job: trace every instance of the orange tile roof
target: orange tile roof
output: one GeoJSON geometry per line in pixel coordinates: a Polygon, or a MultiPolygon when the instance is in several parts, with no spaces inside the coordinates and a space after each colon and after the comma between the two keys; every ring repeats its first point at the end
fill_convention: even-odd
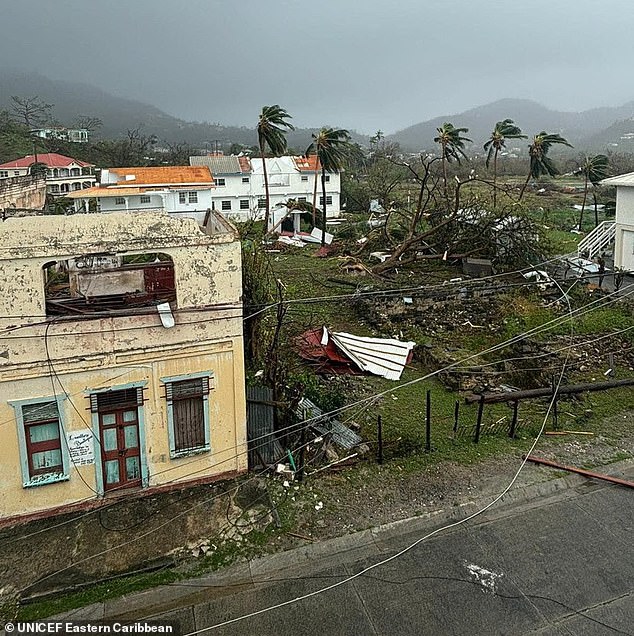
{"type": "Polygon", "coordinates": [[[307,157],[299,156],[293,157],[296,167],[301,171],[314,171],[318,170],[318,161],[316,155],[311,155],[307,157]]]}
{"type": "Polygon", "coordinates": [[[109,169],[110,172],[118,175],[120,179],[117,185],[123,185],[128,184],[132,186],[145,185],[172,184],[176,185],[181,184],[213,184],[212,174],[207,166],[163,166],[161,167],[145,167],[113,168],[109,169]],[[126,179],[126,176],[134,176],[134,179],[126,179]]]}

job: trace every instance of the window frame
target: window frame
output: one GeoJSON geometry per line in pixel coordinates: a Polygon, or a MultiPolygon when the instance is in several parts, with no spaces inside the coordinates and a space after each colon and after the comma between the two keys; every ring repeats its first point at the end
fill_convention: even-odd
{"type": "MultiPolygon", "coordinates": [[[[66,396],[53,395],[45,397],[14,400],[8,402],[15,412],[18,437],[22,482],[24,488],[35,487],[70,480],[71,463],[64,425],[62,403],[66,396]],[[57,470],[52,472],[34,471],[32,467],[32,454],[36,452],[42,452],[33,447],[31,442],[27,439],[28,435],[27,427],[38,425],[38,421],[25,423],[23,411],[23,406],[52,403],[56,402],[58,418],[57,422],[59,437],[59,446],[62,464],[61,471],[57,470]]],[[[40,423],[49,423],[54,420],[49,419],[40,423]]],[[[34,444],[43,444],[46,442],[39,442],[34,444]]]]}
{"type": "Polygon", "coordinates": [[[140,203],[142,204],[146,204],[151,203],[151,196],[149,195],[140,195],[140,203]]]}
{"type": "MultiPolygon", "coordinates": [[[[332,195],[326,195],[326,205],[333,205],[333,199],[332,195]]],[[[319,200],[319,205],[323,207],[324,203],[323,195],[320,195],[319,200]]]]}
{"type": "Polygon", "coordinates": [[[213,371],[204,371],[176,376],[172,376],[160,378],[160,382],[164,385],[165,393],[163,397],[165,401],[167,414],[170,459],[176,459],[211,452],[211,430],[210,407],[210,397],[211,393],[215,388],[215,377],[213,371]],[[176,437],[173,401],[168,399],[168,385],[198,379],[202,380],[207,377],[208,389],[206,393],[202,390],[203,413],[204,437],[205,441],[203,445],[196,448],[183,449],[183,450],[176,449],[176,437]]]}
{"type": "Polygon", "coordinates": [[[309,178],[308,175],[301,174],[301,181],[304,182],[308,182],[309,178]]]}
{"type": "Polygon", "coordinates": [[[198,192],[196,191],[188,191],[188,197],[187,203],[190,204],[197,204],[198,202],[198,192]]]}
{"type": "Polygon", "coordinates": [[[250,203],[248,199],[240,199],[239,208],[241,210],[250,210],[250,203]]]}
{"type": "Polygon", "coordinates": [[[9,178],[9,171],[7,170],[0,170],[0,178],[9,178]]]}
{"type": "Polygon", "coordinates": [[[221,211],[231,211],[232,209],[232,201],[230,200],[222,200],[221,203],[221,211]]]}
{"type": "Polygon", "coordinates": [[[125,205],[125,197],[115,197],[114,204],[115,205],[125,205]]]}
{"type": "Polygon", "coordinates": [[[216,186],[217,187],[225,187],[226,185],[226,178],[222,177],[216,177],[218,178],[214,178],[214,183],[216,186]]]}
{"type": "Polygon", "coordinates": [[[250,182],[250,177],[246,176],[245,178],[244,175],[241,179],[241,183],[244,184],[249,184],[250,182]]]}
{"type": "Polygon", "coordinates": [[[187,192],[185,191],[179,191],[178,196],[179,194],[179,204],[187,204],[187,192]]]}
{"type": "Polygon", "coordinates": [[[257,202],[257,206],[258,210],[265,209],[266,207],[266,198],[264,197],[258,197],[257,202]]]}

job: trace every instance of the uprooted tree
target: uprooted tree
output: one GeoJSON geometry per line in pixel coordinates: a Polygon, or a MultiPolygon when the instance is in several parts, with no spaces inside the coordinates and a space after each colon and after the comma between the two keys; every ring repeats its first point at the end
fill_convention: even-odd
{"type": "Polygon", "coordinates": [[[472,175],[462,181],[456,177],[454,184],[446,184],[444,173],[435,169],[439,158],[421,157],[417,163],[409,163],[391,160],[396,164],[406,168],[417,185],[418,192],[413,206],[397,205],[390,207],[382,229],[383,243],[390,252],[388,259],[372,268],[374,273],[384,274],[419,260],[455,260],[468,257],[488,258],[499,268],[523,266],[533,257],[541,257],[541,230],[522,210],[520,206],[509,196],[504,204],[493,207],[491,194],[494,189],[508,194],[506,189],[472,175]]]}

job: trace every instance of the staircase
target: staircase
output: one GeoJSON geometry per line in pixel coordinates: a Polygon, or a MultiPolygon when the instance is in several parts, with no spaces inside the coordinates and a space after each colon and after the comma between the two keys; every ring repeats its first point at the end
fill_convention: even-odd
{"type": "Polygon", "coordinates": [[[589,259],[593,259],[595,256],[599,255],[614,241],[616,225],[614,221],[603,221],[580,241],[577,247],[577,252],[578,256],[585,256],[589,259]]]}

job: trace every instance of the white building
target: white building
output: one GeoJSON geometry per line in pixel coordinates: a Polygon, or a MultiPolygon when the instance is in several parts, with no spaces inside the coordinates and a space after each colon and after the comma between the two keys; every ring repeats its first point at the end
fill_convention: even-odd
{"type": "Polygon", "coordinates": [[[100,185],[68,196],[75,200],[75,211],[94,209],[99,212],[126,212],[160,210],[186,218],[193,218],[202,224],[207,211],[213,208],[212,192],[215,188],[209,168],[202,166],[176,166],[174,167],[138,167],[105,169],[101,171],[100,185]]]}
{"type": "Polygon", "coordinates": [[[93,187],[97,178],[93,175],[94,165],[56,153],[38,153],[37,156],[29,155],[0,165],[0,180],[15,177],[30,175],[33,164],[44,164],[46,168],[46,174],[47,194],[54,196],[65,196],[69,193],[93,187]]]}
{"type": "Polygon", "coordinates": [[[603,222],[585,238],[589,238],[594,234],[598,239],[601,234],[606,244],[608,237],[614,236],[614,267],[634,273],[634,172],[602,180],[601,185],[616,186],[617,191],[616,200],[616,216],[614,222],[603,222]]]}
{"type": "MultiPolygon", "coordinates": [[[[233,220],[242,221],[262,216],[266,205],[262,159],[220,155],[190,156],[190,165],[195,166],[208,166],[213,176],[215,188],[213,194],[214,208],[233,220]]],[[[315,192],[315,180],[317,180],[316,201],[317,207],[322,207],[323,201],[321,182],[321,171],[317,169],[317,160],[315,156],[305,157],[283,156],[265,159],[270,193],[270,210],[290,199],[302,200],[312,203],[315,192]]],[[[326,202],[328,218],[341,215],[341,185],[339,173],[326,173],[326,202]]]]}
{"type": "Polygon", "coordinates": [[[62,127],[52,127],[50,128],[31,129],[31,133],[36,136],[47,139],[55,139],[78,143],[88,143],[89,139],[89,131],[86,129],[74,129],[62,127]]]}

